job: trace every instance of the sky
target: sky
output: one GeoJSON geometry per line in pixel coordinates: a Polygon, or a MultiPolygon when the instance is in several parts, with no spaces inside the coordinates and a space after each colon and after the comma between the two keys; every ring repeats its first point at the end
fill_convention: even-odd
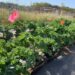
{"type": "Polygon", "coordinates": [[[73,8],[75,8],[75,0],[0,0],[0,2],[13,3],[21,5],[29,5],[36,2],[47,2],[53,5],[57,5],[61,6],[62,3],[66,6],[73,8]]]}

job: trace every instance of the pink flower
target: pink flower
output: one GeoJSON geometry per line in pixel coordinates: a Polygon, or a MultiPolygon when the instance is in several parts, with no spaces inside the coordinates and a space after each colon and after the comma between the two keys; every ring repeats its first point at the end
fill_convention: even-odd
{"type": "Polygon", "coordinates": [[[19,18],[19,14],[18,10],[13,10],[11,14],[9,16],[8,21],[12,23],[13,23],[19,18]]]}

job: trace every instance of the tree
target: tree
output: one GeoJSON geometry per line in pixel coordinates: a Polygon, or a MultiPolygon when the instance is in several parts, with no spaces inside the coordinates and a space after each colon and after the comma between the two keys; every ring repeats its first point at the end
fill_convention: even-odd
{"type": "Polygon", "coordinates": [[[30,6],[35,7],[39,7],[37,8],[42,7],[51,7],[52,5],[48,3],[34,3],[30,6]]]}

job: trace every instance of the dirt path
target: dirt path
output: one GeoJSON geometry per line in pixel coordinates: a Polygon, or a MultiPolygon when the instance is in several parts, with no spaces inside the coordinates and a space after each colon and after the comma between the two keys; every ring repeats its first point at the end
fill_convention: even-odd
{"type": "MultiPolygon", "coordinates": [[[[75,54],[70,54],[72,55],[64,56],[62,59],[58,60],[60,59],[55,59],[55,60],[49,63],[48,63],[40,69],[38,70],[40,71],[35,72],[37,73],[33,75],[75,75],[75,54]]],[[[75,51],[75,47],[74,45],[71,49],[71,50],[75,51]]]]}

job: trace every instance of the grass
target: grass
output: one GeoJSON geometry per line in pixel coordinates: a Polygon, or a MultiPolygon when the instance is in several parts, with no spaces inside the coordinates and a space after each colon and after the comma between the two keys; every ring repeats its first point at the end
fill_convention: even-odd
{"type": "Polygon", "coordinates": [[[51,17],[60,18],[73,19],[73,17],[71,16],[61,15],[53,13],[47,12],[42,12],[44,13],[40,12],[29,12],[21,11],[21,14],[22,18],[30,19],[33,20],[37,20],[49,18],[51,17]]]}

